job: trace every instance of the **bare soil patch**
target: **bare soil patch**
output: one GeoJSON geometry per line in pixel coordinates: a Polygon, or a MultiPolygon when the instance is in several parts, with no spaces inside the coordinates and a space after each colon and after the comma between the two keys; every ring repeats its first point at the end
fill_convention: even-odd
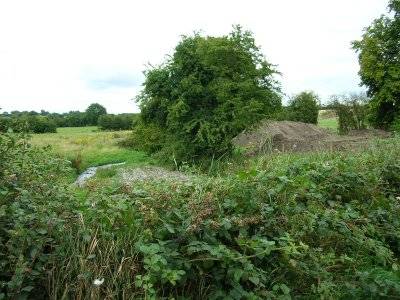
{"type": "Polygon", "coordinates": [[[362,147],[366,145],[368,141],[374,138],[387,138],[391,136],[390,133],[380,130],[371,129],[351,132],[347,135],[337,135],[326,129],[318,127],[316,125],[290,121],[262,121],[257,128],[244,131],[233,139],[233,143],[236,147],[243,148],[247,155],[254,155],[259,153],[297,151],[339,150],[343,149],[352,149],[362,147]]]}

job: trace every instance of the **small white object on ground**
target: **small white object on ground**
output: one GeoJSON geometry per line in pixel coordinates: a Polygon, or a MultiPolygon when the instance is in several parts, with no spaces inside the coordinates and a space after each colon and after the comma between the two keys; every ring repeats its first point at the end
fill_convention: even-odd
{"type": "Polygon", "coordinates": [[[93,283],[95,286],[99,286],[103,284],[104,282],[104,278],[100,278],[102,279],[95,279],[93,283]]]}

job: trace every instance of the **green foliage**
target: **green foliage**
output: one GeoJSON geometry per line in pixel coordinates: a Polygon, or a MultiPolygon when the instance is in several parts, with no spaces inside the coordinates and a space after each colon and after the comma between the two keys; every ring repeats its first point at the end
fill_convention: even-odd
{"type": "Polygon", "coordinates": [[[154,153],[161,150],[165,143],[165,132],[157,125],[153,123],[144,124],[139,121],[137,125],[133,129],[131,138],[127,142],[127,144],[135,149],[144,151],[148,153],[154,153]]]}
{"type": "Polygon", "coordinates": [[[400,115],[396,117],[393,122],[391,126],[391,130],[395,131],[396,132],[400,133],[400,115]]]}
{"type": "Polygon", "coordinates": [[[320,118],[318,122],[318,126],[324,128],[326,128],[335,132],[339,131],[338,130],[338,118],[336,117],[332,117],[334,118],[326,118],[322,119],[320,118]]]}
{"type": "Polygon", "coordinates": [[[33,133],[46,133],[50,132],[55,133],[57,128],[55,122],[52,120],[44,116],[36,116],[28,119],[27,122],[29,124],[28,127],[33,133]]]}
{"type": "Polygon", "coordinates": [[[398,0],[392,0],[389,4],[389,8],[392,12],[391,16],[382,16],[374,21],[365,31],[363,35],[362,40],[353,42],[353,48],[359,53],[360,75],[362,83],[368,88],[368,94],[372,99],[370,106],[371,108],[371,121],[374,126],[385,128],[389,128],[392,123],[400,113],[400,58],[398,54],[400,51],[400,7],[398,0]]]}
{"type": "Polygon", "coordinates": [[[41,133],[56,132],[57,127],[55,122],[47,117],[39,115],[24,115],[17,118],[13,117],[7,117],[9,116],[1,117],[0,115],[0,132],[6,132],[10,129],[15,132],[24,132],[41,133]]]}
{"type": "Polygon", "coordinates": [[[132,122],[136,120],[136,114],[131,114],[107,115],[104,107],[96,103],[90,105],[85,112],[73,111],[61,114],[57,113],[50,113],[43,110],[39,113],[34,111],[12,111],[11,113],[3,112],[0,116],[0,132],[6,132],[8,128],[12,128],[15,131],[21,132],[27,128],[33,133],[56,132],[56,127],[78,127],[98,125],[105,130],[127,130],[132,128],[132,122]],[[98,124],[100,119],[101,117],[101,124],[98,124]]]}
{"type": "Polygon", "coordinates": [[[134,114],[123,114],[115,115],[111,114],[107,114],[99,117],[98,122],[98,126],[103,130],[128,130],[132,128],[133,124],[136,120],[136,115],[134,114]]]}
{"type": "Polygon", "coordinates": [[[90,105],[89,106],[85,111],[86,125],[91,125],[93,126],[98,125],[98,120],[100,116],[107,114],[106,109],[101,105],[97,103],[94,103],[90,105]]]}
{"type": "Polygon", "coordinates": [[[66,193],[65,187],[60,181],[67,170],[66,162],[53,157],[45,150],[31,148],[27,141],[14,134],[0,134],[0,272],[0,298],[13,299],[44,299],[46,292],[45,288],[50,264],[56,259],[56,249],[64,233],[73,217],[71,197],[66,193]]]}
{"type": "Polygon", "coordinates": [[[369,99],[363,94],[351,94],[347,95],[333,96],[331,100],[331,107],[335,110],[338,117],[339,127],[339,133],[344,134],[348,133],[351,130],[359,130],[367,128],[368,110],[369,99]]]}
{"type": "Polygon", "coordinates": [[[87,121],[86,114],[82,112],[76,111],[71,111],[63,116],[62,115],[62,120],[59,121],[59,126],[62,127],[80,127],[85,126],[87,125],[87,121]]]}
{"type": "Polygon", "coordinates": [[[12,119],[9,117],[0,117],[0,132],[7,132],[9,128],[12,128],[12,119]]]}
{"type": "MultiPolygon", "coordinates": [[[[217,37],[204,37],[198,34],[184,37],[176,47],[173,55],[163,65],[147,70],[144,89],[138,98],[141,110],[141,122],[144,127],[148,126],[157,127],[165,137],[164,142],[161,146],[165,153],[164,157],[174,157],[178,160],[190,160],[205,157],[218,156],[231,151],[231,139],[245,128],[263,118],[270,116],[281,107],[281,102],[276,81],[272,78],[276,72],[271,64],[266,61],[256,45],[251,33],[243,30],[238,25],[229,36],[217,37]]],[[[158,149],[161,141],[156,141],[155,147],[146,147],[158,149]]],[[[137,140],[138,145],[144,140],[137,140]]]]}
{"type": "Polygon", "coordinates": [[[398,298],[400,294],[400,224],[398,216],[400,212],[400,140],[396,138],[374,144],[362,153],[326,153],[267,156],[248,161],[242,166],[226,166],[229,172],[215,177],[196,176],[185,182],[176,182],[168,179],[136,181],[131,185],[125,182],[111,181],[115,171],[104,172],[86,189],[71,193],[59,179],[66,165],[42,150],[31,148],[26,142],[8,134],[0,136],[0,188],[0,280],[2,297],[35,299],[49,298],[142,299],[177,298],[188,299],[287,299],[291,298],[360,299],[398,298]],[[94,279],[105,279],[100,286],[93,285],[94,279]],[[79,209],[79,219],[73,212],[79,209]]]}
{"type": "MultiPolygon", "coordinates": [[[[135,249],[139,254],[137,264],[138,272],[135,277],[135,284],[143,298],[173,298],[220,299],[313,298],[336,299],[395,298],[400,295],[400,274],[399,270],[400,240],[399,203],[400,145],[398,140],[380,143],[361,154],[315,154],[303,156],[266,157],[227,176],[216,178],[201,177],[187,184],[156,181],[137,182],[132,190],[126,192],[128,206],[124,212],[134,215],[141,234],[135,237],[135,249]]],[[[119,191],[114,196],[122,197],[119,191]]]]}
{"type": "Polygon", "coordinates": [[[314,92],[310,91],[306,91],[300,93],[292,98],[289,103],[288,112],[288,116],[289,120],[307,123],[317,124],[318,120],[319,106],[319,98],[314,92]]]}

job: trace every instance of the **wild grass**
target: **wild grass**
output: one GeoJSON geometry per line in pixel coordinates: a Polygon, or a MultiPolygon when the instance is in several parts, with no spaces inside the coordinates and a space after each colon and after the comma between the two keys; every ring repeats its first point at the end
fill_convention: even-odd
{"type": "Polygon", "coordinates": [[[150,164],[155,162],[151,159],[143,152],[135,151],[118,145],[129,136],[130,131],[124,131],[108,132],[100,131],[95,127],[91,127],[80,127],[58,128],[57,133],[35,134],[32,135],[32,144],[38,146],[51,146],[52,152],[72,162],[73,167],[80,172],[91,166],[96,166],[106,164],[124,162],[127,164],[150,164]]]}
{"type": "Polygon", "coordinates": [[[319,118],[318,122],[318,126],[329,129],[335,132],[338,132],[338,121],[337,117],[333,117],[329,118],[325,118],[327,119],[319,118]]]}

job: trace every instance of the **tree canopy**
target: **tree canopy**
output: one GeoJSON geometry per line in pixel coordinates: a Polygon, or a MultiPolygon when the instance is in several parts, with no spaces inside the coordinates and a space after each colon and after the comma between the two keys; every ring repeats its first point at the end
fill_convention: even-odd
{"type": "MultiPolygon", "coordinates": [[[[257,46],[251,33],[247,31],[243,31],[239,25],[227,36],[217,37],[203,36],[196,34],[189,36],[184,36],[175,49],[174,54],[161,65],[150,69],[145,72],[146,79],[144,85],[144,89],[137,99],[140,105],[142,126],[156,126],[165,138],[165,142],[160,147],[165,151],[180,159],[194,159],[200,156],[208,156],[221,155],[231,150],[231,139],[244,129],[261,119],[270,116],[281,107],[281,100],[278,83],[273,76],[278,73],[273,66],[266,60],[257,46]]],[[[139,128],[136,132],[147,132],[139,128]]],[[[137,137],[139,142],[145,137],[137,137]]]]}
{"type": "Polygon", "coordinates": [[[97,103],[94,103],[90,105],[89,106],[86,110],[86,114],[87,124],[90,125],[96,125],[98,124],[98,120],[101,115],[103,115],[107,114],[107,112],[105,108],[101,105],[97,103]]]}
{"type": "Polygon", "coordinates": [[[368,96],[372,97],[371,106],[371,118],[372,124],[378,127],[388,128],[400,115],[400,21],[400,0],[393,0],[389,2],[389,9],[392,15],[386,16],[382,16],[374,21],[365,31],[360,41],[353,42],[353,47],[359,55],[360,70],[359,72],[362,84],[368,88],[368,96]]]}

